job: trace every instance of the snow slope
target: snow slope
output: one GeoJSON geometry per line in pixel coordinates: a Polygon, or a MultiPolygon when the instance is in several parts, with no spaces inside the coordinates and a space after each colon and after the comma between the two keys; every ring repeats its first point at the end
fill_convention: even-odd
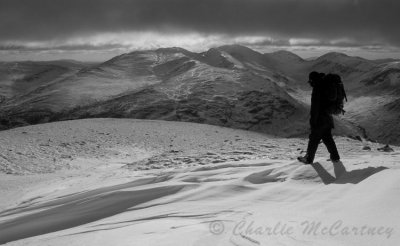
{"type": "Polygon", "coordinates": [[[1,140],[11,141],[8,147],[10,151],[1,150],[2,156],[11,161],[5,164],[23,169],[30,166],[30,175],[22,176],[1,175],[7,179],[0,179],[2,210],[0,214],[0,242],[9,245],[229,245],[397,245],[399,240],[400,199],[397,194],[400,187],[398,166],[400,155],[399,149],[386,153],[377,151],[377,144],[342,138],[336,139],[343,161],[334,165],[326,160],[326,150],[321,146],[314,165],[303,165],[293,160],[307,144],[303,139],[284,139],[253,132],[189,123],[116,119],[92,119],[62,122],[19,128],[1,132],[1,140]],[[60,167],[46,172],[40,168],[40,162],[28,162],[36,158],[47,159],[52,157],[56,158],[54,165],[60,167]],[[59,155],[67,145],[72,155],[68,162],[60,162],[59,155]],[[53,142],[40,152],[38,145],[50,138],[53,142]],[[372,150],[361,150],[364,145],[370,146],[372,150]],[[20,155],[12,155],[17,149],[21,148],[20,155]],[[39,153],[36,157],[28,152],[39,153]],[[83,141],[88,144],[79,147],[83,141]]]}

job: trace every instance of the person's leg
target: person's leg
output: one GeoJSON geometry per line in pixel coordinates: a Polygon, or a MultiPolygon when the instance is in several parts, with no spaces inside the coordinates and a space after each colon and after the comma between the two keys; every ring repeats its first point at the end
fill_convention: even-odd
{"type": "Polygon", "coordinates": [[[307,159],[311,164],[314,160],[315,156],[320,140],[321,142],[322,136],[322,129],[320,128],[315,128],[313,129],[312,129],[310,134],[309,136],[309,140],[307,149],[307,153],[306,155],[307,159]]]}
{"type": "Polygon", "coordinates": [[[339,161],[340,159],[340,158],[336,145],[332,136],[331,130],[330,128],[324,132],[322,136],[323,143],[324,143],[327,149],[330,154],[330,159],[333,161],[339,161]]]}

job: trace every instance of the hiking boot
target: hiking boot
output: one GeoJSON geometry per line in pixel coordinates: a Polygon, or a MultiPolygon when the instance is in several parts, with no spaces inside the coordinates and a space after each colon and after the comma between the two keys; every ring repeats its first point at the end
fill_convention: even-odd
{"type": "Polygon", "coordinates": [[[297,160],[305,164],[312,164],[312,162],[306,157],[308,156],[303,156],[305,157],[300,157],[296,158],[299,159],[297,160]]]}
{"type": "Polygon", "coordinates": [[[334,163],[339,162],[340,162],[340,157],[332,158],[331,156],[328,160],[327,158],[327,161],[330,161],[334,163]]]}

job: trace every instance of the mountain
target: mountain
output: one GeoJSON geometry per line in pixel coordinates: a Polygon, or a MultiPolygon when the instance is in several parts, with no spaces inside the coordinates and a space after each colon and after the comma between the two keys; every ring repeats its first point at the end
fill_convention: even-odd
{"type": "Polygon", "coordinates": [[[362,76],[359,83],[363,85],[357,91],[353,93],[353,99],[349,101],[346,117],[350,121],[355,122],[364,128],[370,138],[396,144],[400,143],[400,124],[397,123],[400,118],[400,64],[397,62],[389,62],[391,63],[381,64],[362,76]]]}
{"type": "MultiPolygon", "coordinates": [[[[327,73],[337,73],[341,75],[350,100],[345,106],[346,114],[336,119],[338,133],[343,135],[358,135],[358,128],[364,131],[364,136],[381,141],[386,141],[390,133],[383,129],[384,135],[377,134],[379,127],[369,124],[371,112],[374,112],[391,124],[395,124],[387,115],[399,115],[392,105],[399,98],[397,93],[398,69],[396,61],[378,63],[358,57],[332,52],[312,60],[305,60],[289,51],[281,51],[263,54],[244,46],[236,45],[227,45],[196,53],[177,47],[132,52],[115,57],[103,63],[80,67],[54,75],[57,79],[42,83],[34,80],[33,87],[25,92],[9,96],[0,104],[2,128],[60,120],[94,117],[108,117],[154,119],[197,122],[272,133],[283,136],[304,135],[307,131],[307,124],[310,88],[307,82],[309,72],[314,70],[327,73]],[[377,97],[382,101],[379,105],[375,103],[377,97]],[[379,108],[386,105],[386,111],[379,108]]],[[[52,65],[58,67],[60,63],[52,65]]]]}
{"type": "MultiPolygon", "coordinates": [[[[205,53],[196,54],[181,50],[158,50],[154,53],[151,51],[144,54],[153,54],[154,61],[145,65],[146,74],[150,78],[154,78],[153,83],[138,87],[110,99],[91,104],[84,105],[66,112],[62,112],[56,115],[56,119],[72,119],[98,117],[157,119],[197,122],[265,132],[288,136],[304,134],[306,127],[308,110],[306,106],[293,98],[275,81],[267,78],[270,72],[262,60],[262,54],[235,46],[225,46],[217,49],[211,49],[205,53]],[[254,66],[260,66],[255,69],[249,69],[254,66]]],[[[127,56],[114,58],[112,64],[120,64],[127,56]]]]}
{"type": "Polygon", "coordinates": [[[234,64],[235,64],[236,68],[242,69],[246,69],[252,73],[265,79],[271,81],[276,82],[280,86],[284,88],[288,91],[293,91],[297,87],[293,79],[289,77],[279,69],[281,64],[278,64],[277,60],[270,57],[265,56],[265,54],[260,53],[249,48],[244,46],[238,45],[226,45],[224,46],[218,47],[218,50],[222,52],[223,56],[225,57],[234,64]]]}
{"type": "MultiPolygon", "coordinates": [[[[180,51],[174,49],[164,49],[156,51],[138,51],[118,56],[111,59],[103,63],[84,68],[73,74],[48,85],[42,86],[24,95],[15,97],[4,103],[3,107],[4,111],[9,112],[13,118],[24,118],[27,122],[32,123],[49,117],[56,112],[105,100],[125,92],[157,83],[161,82],[162,72],[158,67],[153,69],[156,65],[162,64],[166,64],[170,61],[180,58],[187,57],[180,51]]],[[[174,67],[172,63],[169,67],[174,67]]],[[[175,67],[179,67],[178,63],[175,67]]]]}
{"type": "Polygon", "coordinates": [[[384,58],[382,59],[371,60],[375,63],[380,64],[381,64],[393,62],[400,62],[400,59],[388,58],[384,58]]]}
{"type": "MultiPolygon", "coordinates": [[[[312,71],[316,71],[326,73],[334,73],[339,74],[346,83],[346,88],[350,90],[355,90],[363,86],[360,82],[360,78],[365,74],[378,67],[377,63],[358,57],[354,57],[335,52],[328,53],[312,60],[304,60],[289,52],[279,52],[275,59],[278,60],[277,70],[279,70],[287,76],[293,79],[296,83],[298,88],[305,90],[309,89],[309,85],[306,83],[308,80],[308,74],[312,71]]],[[[269,54],[265,54],[269,57],[273,57],[274,53],[269,54]]]]}
{"type": "Polygon", "coordinates": [[[400,97],[390,98],[386,98],[385,96],[379,97],[371,97],[367,96],[354,99],[350,104],[351,105],[348,110],[346,118],[347,119],[358,124],[363,128],[370,138],[382,142],[393,144],[400,144],[400,124],[398,123],[400,118],[400,97]]]}
{"type": "Polygon", "coordinates": [[[241,62],[246,67],[248,67],[264,69],[269,65],[262,54],[247,47],[239,45],[227,45],[216,48],[220,51],[225,52],[235,59],[241,62]]]}
{"type": "Polygon", "coordinates": [[[400,62],[390,62],[382,64],[378,67],[370,72],[368,77],[360,81],[362,83],[371,90],[368,90],[373,93],[381,92],[381,90],[385,90],[396,91],[396,89],[400,88],[400,62]]]}
{"type": "Polygon", "coordinates": [[[363,74],[367,73],[376,67],[376,64],[368,60],[358,57],[347,56],[347,55],[340,53],[332,52],[322,56],[311,62],[312,66],[309,68],[312,70],[318,71],[326,73],[335,73],[340,75],[343,80],[347,82],[347,88],[352,89],[357,87],[358,78],[360,78],[363,74]]]}
{"type": "Polygon", "coordinates": [[[30,61],[14,62],[0,62],[0,102],[13,97],[22,95],[34,90],[39,87],[43,86],[61,79],[62,78],[75,73],[81,69],[90,65],[88,64],[67,60],[61,60],[57,61],[35,62],[30,61]]]}
{"type": "Polygon", "coordinates": [[[305,60],[299,56],[291,52],[283,50],[282,50],[271,53],[264,53],[264,56],[272,60],[275,60],[276,62],[281,64],[298,63],[304,62],[305,60]]]}
{"type": "MultiPolygon", "coordinates": [[[[341,53],[331,52],[310,61],[286,58],[285,61],[280,63],[279,69],[287,76],[292,78],[297,82],[297,87],[304,91],[310,90],[310,86],[306,83],[309,72],[316,71],[327,73],[337,73],[342,77],[349,100],[345,105],[346,114],[340,117],[354,123],[362,129],[369,138],[377,141],[398,144],[400,143],[400,135],[396,134],[400,131],[400,125],[397,123],[400,118],[400,112],[398,108],[400,96],[400,64],[398,61],[380,62],[373,61],[358,57],[349,56],[341,53]]],[[[301,92],[297,99],[304,101],[309,99],[308,97],[304,98],[301,92]]]]}
{"type": "Polygon", "coordinates": [[[312,62],[312,68],[319,71],[329,73],[336,73],[341,74],[342,77],[346,77],[351,75],[357,72],[365,72],[374,67],[375,64],[369,61],[359,57],[354,57],[350,56],[340,53],[335,52],[331,52],[321,56],[312,62]]]}

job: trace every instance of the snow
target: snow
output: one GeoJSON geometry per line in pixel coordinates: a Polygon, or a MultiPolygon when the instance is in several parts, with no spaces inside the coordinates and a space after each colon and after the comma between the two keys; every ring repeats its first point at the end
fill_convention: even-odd
{"type": "Polygon", "coordinates": [[[307,144],[305,139],[291,139],[275,138],[263,134],[220,127],[188,123],[119,119],[88,119],[31,126],[0,132],[0,141],[7,141],[7,148],[13,150],[6,152],[2,142],[1,153],[12,162],[1,162],[2,167],[9,164],[9,170],[24,170],[19,173],[0,175],[1,206],[0,219],[0,243],[10,242],[6,245],[225,245],[398,245],[400,224],[399,171],[400,150],[394,145],[395,152],[377,152],[378,144],[360,142],[345,138],[336,138],[343,162],[333,164],[326,160],[327,154],[324,146],[320,146],[315,165],[303,165],[293,160],[307,144]],[[60,158],[64,147],[59,146],[60,141],[71,150],[71,158],[67,161],[60,158]],[[55,162],[46,170],[34,158],[44,161],[55,158],[55,162]],[[38,144],[50,138],[54,143],[41,152],[38,144]],[[24,157],[11,155],[20,147],[24,157]],[[361,150],[366,143],[371,147],[371,151],[361,150]],[[30,156],[26,149],[31,149],[37,156],[30,156]],[[83,140],[88,144],[78,148],[83,140]]]}

